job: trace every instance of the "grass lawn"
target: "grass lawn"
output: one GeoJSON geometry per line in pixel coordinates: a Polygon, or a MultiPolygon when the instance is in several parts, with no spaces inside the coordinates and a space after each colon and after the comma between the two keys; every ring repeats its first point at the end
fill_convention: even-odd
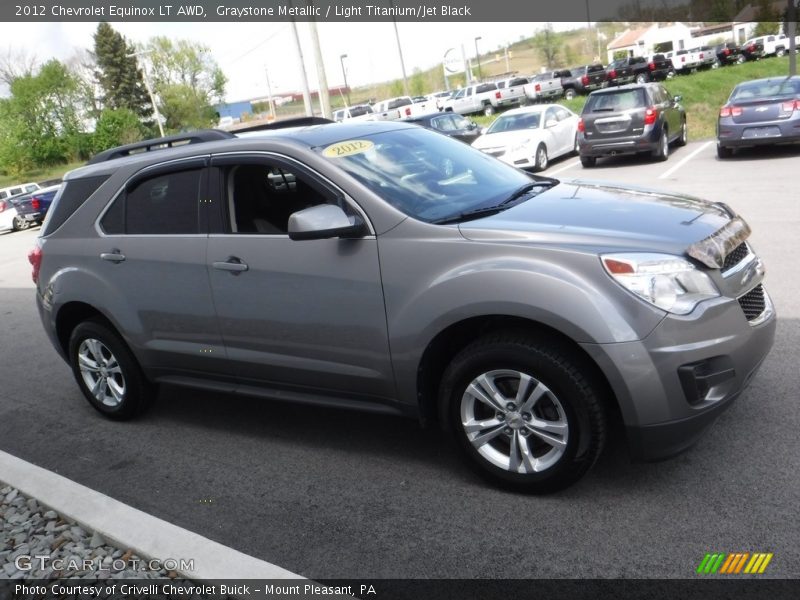
{"type": "Polygon", "coordinates": [[[32,170],[20,176],[0,175],[0,188],[7,187],[20,183],[37,182],[60,178],[67,172],[85,164],[84,162],[77,162],[68,164],[32,170]]]}
{"type": "MultiPolygon", "coordinates": [[[[679,76],[665,82],[665,86],[672,95],[681,95],[687,115],[688,131],[690,140],[708,139],[715,137],[715,125],[719,109],[726,101],[733,87],[740,82],[764,77],[788,75],[788,56],[777,58],[769,58],[762,60],[679,76]]],[[[579,114],[585,103],[585,96],[579,96],[570,101],[562,100],[558,102],[579,114]]],[[[472,118],[482,126],[488,126],[496,117],[485,117],[481,115],[472,118]]]]}

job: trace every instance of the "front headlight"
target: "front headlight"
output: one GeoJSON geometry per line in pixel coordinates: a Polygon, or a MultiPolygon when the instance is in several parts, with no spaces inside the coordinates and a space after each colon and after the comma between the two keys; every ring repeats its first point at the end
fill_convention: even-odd
{"type": "Polygon", "coordinates": [[[689,314],[700,301],[719,296],[719,292],[709,276],[684,259],[673,255],[649,253],[602,254],[601,261],[606,271],[622,286],[639,297],[666,311],[677,314],[689,314]]]}

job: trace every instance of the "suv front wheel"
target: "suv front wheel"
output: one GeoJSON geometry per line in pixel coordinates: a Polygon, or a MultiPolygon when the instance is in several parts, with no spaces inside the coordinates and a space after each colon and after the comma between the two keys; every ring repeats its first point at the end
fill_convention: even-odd
{"type": "Polygon", "coordinates": [[[446,369],[441,386],[440,399],[447,412],[448,423],[468,464],[482,475],[499,484],[529,493],[549,493],[565,488],[581,478],[602,452],[606,434],[606,421],[599,389],[581,368],[580,361],[572,350],[514,334],[502,334],[479,339],[460,352],[446,369]]]}
{"type": "Polygon", "coordinates": [[[69,344],[69,358],[74,376],[82,392],[92,406],[107,417],[118,420],[129,419],[139,414],[147,407],[154,391],[153,387],[144,377],[135,358],[123,340],[102,321],[93,319],[82,322],[73,330],[69,344]]]}

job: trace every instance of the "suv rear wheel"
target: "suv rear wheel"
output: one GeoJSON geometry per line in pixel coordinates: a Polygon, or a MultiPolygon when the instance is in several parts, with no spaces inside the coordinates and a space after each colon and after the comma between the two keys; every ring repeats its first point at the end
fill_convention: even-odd
{"type": "Polygon", "coordinates": [[[658,161],[667,161],[669,154],[669,147],[668,134],[665,128],[662,132],[657,148],[653,150],[653,158],[658,161]]]}
{"type": "Polygon", "coordinates": [[[582,166],[586,168],[590,168],[595,166],[597,161],[596,157],[586,156],[581,156],[580,159],[582,166]]]}
{"type": "Polygon", "coordinates": [[[489,336],[473,343],[460,352],[446,369],[439,394],[458,446],[470,466],[483,476],[508,487],[531,493],[547,493],[563,489],[581,478],[597,459],[605,443],[606,423],[600,392],[580,366],[580,362],[570,349],[532,338],[509,333],[489,336]]]}
{"type": "Polygon", "coordinates": [[[153,386],[146,381],[136,360],[122,339],[100,320],[88,320],[78,325],[72,333],[69,344],[69,359],[73,374],[83,394],[94,408],[109,418],[120,420],[130,419],[143,411],[147,406],[154,392],[153,386]]]}

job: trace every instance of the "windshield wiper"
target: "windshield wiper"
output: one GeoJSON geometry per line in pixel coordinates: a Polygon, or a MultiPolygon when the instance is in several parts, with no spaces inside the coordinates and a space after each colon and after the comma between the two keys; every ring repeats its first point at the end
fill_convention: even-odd
{"type": "Polygon", "coordinates": [[[485,216],[496,214],[513,206],[521,202],[516,202],[531,192],[538,188],[546,189],[557,185],[559,181],[551,178],[541,177],[538,180],[524,185],[513,192],[508,198],[496,205],[485,207],[481,207],[462,212],[458,214],[431,221],[434,224],[448,224],[461,222],[485,216]]]}

